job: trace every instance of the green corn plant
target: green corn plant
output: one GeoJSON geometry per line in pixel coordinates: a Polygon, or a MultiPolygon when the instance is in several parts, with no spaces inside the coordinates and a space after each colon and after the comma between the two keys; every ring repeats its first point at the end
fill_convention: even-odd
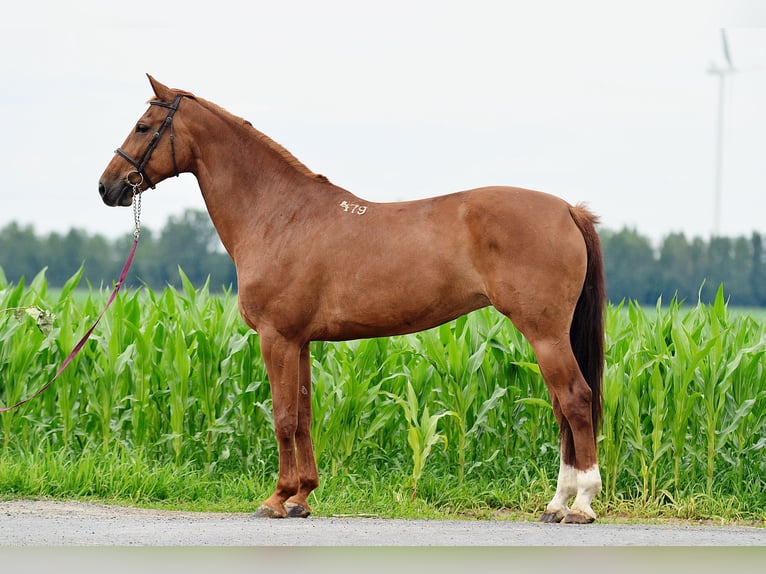
{"type": "Polygon", "coordinates": [[[623,461],[628,455],[628,446],[626,441],[625,404],[627,399],[625,390],[628,384],[633,343],[635,339],[633,326],[644,320],[646,315],[638,315],[635,306],[629,302],[626,309],[624,302],[615,307],[609,306],[606,315],[606,344],[610,357],[605,366],[602,395],[603,407],[603,416],[599,440],[603,485],[603,495],[606,502],[616,502],[619,475],[618,470],[624,466],[623,461]]]}
{"type": "Polygon", "coordinates": [[[190,395],[191,360],[189,356],[187,344],[183,332],[179,329],[175,329],[172,335],[170,352],[162,355],[165,366],[163,370],[167,375],[169,412],[170,418],[167,433],[164,438],[170,441],[174,459],[177,465],[181,464],[184,457],[184,443],[188,438],[186,424],[187,410],[191,408],[194,400],[190,395]]]}
{"type": "Polygon", "coordinates": [[[706,494],[712,495],[713,480],[717,453],[717,438],[728,392],[731,385],[731,377],[726,375],[730,358],[730,351],[725,344],[731,328],[729,324],[723,296],[723,290],[719,289],[715,301],[709,309],[706,335],[710,340],[709,350],[697,373],[697,383],[701,397],[700,404],[702,412],[699,420],[705,436],[706,451],[703,456],[706,463],[706,494]]]}
{"type": "MultiPolygon", "coordinates": [[[[322,359],[313,361],[312,432],[317,459],[321,460],[329,456],[333,475],[340,469],[347,467],[353,458],[363,456],[362,451],[367,451],[367,456],[378,456],[386,450],[379,447],[381,431],[391,424],[393,417],[390,406],[381,400],[383,386],[399,375],[383,375],[391,366],[401,360],[401,354],[388,339],[370,339],[366,340],[332,344],[334,352],[330,353],[319,352],[322,359]]],[[[315,348],[321,344],[314,343],[315,348]]]]}
{"type": "Polygon", "coordinates": [[[269,429],[271,425],[271,408],[267,378],[264,364],[260,356],[260,349],[256,334],[248,330],[243,332],[236,328],[231,334],[228,341],[225,356],[221,362],[221,384],[231,389],[231,397],[227,414],[227,419],[232,428],[237,430],[231,436],[232,459],[239,459],[245,468],[251,468],[256,462],[263,449],[258,437],[263,435],[263,429],[269,429]]]}
{"type": "MultiPolygon", "coordinates": [[[[58,409],[61,419],[62,444],[70,447],[77,431],[78,419],[78,400],[81,389],[80,385],[81,375],[78,362],[62,373],[58,380],[58,409]]],[[[60,293],[55,307],[56,313],[60,316],[72,317],[77,315],[77,305],[72,294],[79,284],[81,280],[84,268],[81,268],[66,282],[60,293]]],[[[56,358],[59,362],[70,353],[81,335],[73,329],[71,325],[62,325],[53,336],[55,340],[58,353],[56,358]]]]}
{"type": "Polygon", "coordinates": [[[458,482],[462,483],[464,479],[466,447],[469,419],[476,400],[479,384],[474,378],[481,367],[486,350],[486,345],[473,339],[467,316],[457,321],[428,331],[413,339],[413,342],[422,354],[423,358],[430,361],[441,380],[442,397],[439,402],[452,413],[452,420],[457,428],[453,434],[456,439],[452,441],[457,447],[458,482]]]}
{"type": "Polygon", "coordinates": [[[758,450],[753,444],[752,429],[766,428],[766,409],[762,408],[766,401],[766,390],[761,383],[766,376],[766,335],[762,334],[759,325],[750,317],[738,318],[733,347],[740,349],[739,367],[732,371],[731,401],[727,402],[726,425],[721,434],[729,439],[734,449],[730,456],[736,467],[736,477],[741,484],[745,481],[745,472],[747,468],[747,450],[758,450]]]}
{"type": "Polygon", "coordinates": [[[690,390],[697,369],[708,353],[714,340],[702,341],[702,336],[697,322],[688,320],[693,314],[687,315],[686,320],[679,313],[675,313],[672,319],[671,334],[676,359],[671,361],[667,370],[667,375],[671,380],[669,391],[671,396],[672,416],[670,428],[673,457],[673,487],[676,499],[678,497],[681,480],[682,465],[689,436],[689,422],[693,414],[695,405],[701,397],[699,392],[690,390]]]}
{"type": "MultiPolygon", "coordinates": [[[[8,286],[0,289],[0,308],[9,310],[0,314],[0,372],[2,376],[0,384],[0,395],[5,405],[12,405],[33,393],[46,382],[53,372],[44,366],[51,362],[50,358],[54,353],[53,337],[55,333],[51,323],[53,315],[48,311],[49,305],[43,304],[48,287],[42,270],[25,289],[23,282],[14,288],[8,286]]],[[[37,413],[25,405],[19,409],[5,413],[2,422],[4,447],[8,448],[13,441],[23,437],[18,431],[19,426],[23,426],[23,417],[32,416],[44,423],[48,415],[44,412],[37,413]]]]}
{"type": "Polygon", "coordinates": [[[446,416],[451,416],[455,413],[447,411],[431,415],[427,403],[421,410],[418,398],[411,382],[408,379],[406,399],[385,391],[385,395],[390,397],[402,408],[408,428],[407,441],[412,453],[412,459],[413,467],[411,477],[412,490],[410,499],[414,500],[417,496],[417,487],[424,470],[427,459],[434,445],[441,441],[446,441],[445,437],[437,431],[438,420],[446,416]]]}

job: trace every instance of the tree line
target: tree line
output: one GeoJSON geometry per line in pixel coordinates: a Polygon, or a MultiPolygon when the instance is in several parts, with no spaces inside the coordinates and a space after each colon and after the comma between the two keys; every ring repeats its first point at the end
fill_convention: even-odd
{"type": "MultiPolygon", "coordinates": [[[[55,287],[62,285],[83,265],[83,280],[96,287],[103,285],[110,286],[116,281],[133,240],[132,233],[110,240],[101,235],[90,235],[85,231],[74,229],[63,235],[55,232],[43,237],[37,235],[32,227],[11,223],[0,231],[0,266],[8,281],[18,283],[23,277],[30,281],[41,269],[45,268],[48,285],[55,287]]],[[[206,212],[197,210],[187,210],[182,215],[170,217],[161,231],[157,234],[150,228],[142,227],[138,250],[125,284],[134,286],[147,285],[154,289],[161,289],[168,285],[180,287],[179,265],[195,285],[200,286],[209,278],[213,289],[236,287],[236,272],[230,258],[221,245],[216,232],[206,212]]]]}
{"type": "MultiPolygon", "coordinates": [[[[766,255],[761,234],[755,232],[749,237],[688,238],[682,233],[671,233],[663,238],[658,247],[653,246],[651,240],[634,229],[624,228],[619,231],[600,229],[609,299],[616,303],[624,299],[634,300],[643,305],[654,305],[661,296],[666,302],[674,297],[691,303],[712,301],[718,288],[722,283],[731,305],[766,307],[766,255]]],[[[54,233],[39,237],[33,227],[12,223],[0,230],[0,268],[9,282],[17,283],[24,278],[29,280],[45,267],[49,286],[62,286],[83,264],[85,277],[92,286],[111,285],[118,275],[132,240],[130,234],[113,240],[74,229],[65,234],[54,233]]],[[[201,285],[209,278],[212,289],[236,287],[236,272],[230,259],[223,249],[206,211],[190,210],[170,218],[159,233],[143,229],[139,249],[127,283],[161,289],[168,285],[180,287],[179,265],[195,285],[201,285]]]]}
{"type": "Polygon", "coordinates": [[[607,288],[610,300],[616,302],[626,299],[635,300],[644,305],[656,303],[660,296],[666,301],[674,297],[690,303],[713,301],[719,286],[723,284],[726,295],[731,305],[754,307],[766,307],[766,255],[761,234],[755,232],[749,237],[713,237],[708,240],[697,237],[689,239],[682,233],[671,233],[663,238],[658,248],[653,248],[650,240],[633,229],[625,228],[618,232],[600,230],[604,253],[607,288]]]}

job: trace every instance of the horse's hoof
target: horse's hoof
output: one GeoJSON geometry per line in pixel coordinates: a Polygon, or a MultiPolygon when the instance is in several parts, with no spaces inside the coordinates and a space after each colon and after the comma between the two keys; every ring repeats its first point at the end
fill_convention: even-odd
{"type": "Polygon", "coordinates": [[[262,505],[255,513],[254,516],[257,518],[285,518],[286,514],[281,513],[274,509],[266,505],[262,505]]]}
{"type": "Polygon", "coordinates": [[[561,522],[563,518],[558,512],[545,512],[540,516],[539,522],[544,523],[553,524],[561,522]]]}
{"type": "Polygon", "coordinates": [[[286,502],[285,507],[287,511],[287,516],[291,518],[305,518],[309,516],[311,512],[310,510],[299,504],[290,502],[286,502]]]}
{"type": "Polygon", "coordinates": [[[570,512],[563,518],[563,523],[570,524],[589,524],[594,522],[595,518],[582,513],[576,512],[570,512]]]}

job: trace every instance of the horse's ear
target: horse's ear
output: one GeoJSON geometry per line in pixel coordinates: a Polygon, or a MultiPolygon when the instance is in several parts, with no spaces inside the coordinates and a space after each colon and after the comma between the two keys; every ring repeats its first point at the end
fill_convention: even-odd
{"type": "Polygon", "coordinates": [[[147,74],[147,76],[157,99],[164,101],[172,101],[174,97],[172,90],[151,76],[152,75],[147,74]]]}

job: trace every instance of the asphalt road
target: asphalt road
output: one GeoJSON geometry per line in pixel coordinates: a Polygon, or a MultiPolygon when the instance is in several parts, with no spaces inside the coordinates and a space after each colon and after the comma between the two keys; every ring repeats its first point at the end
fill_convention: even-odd
{"type": "Polygon", "coordinates": [[[397,520],[369,518],[256,519],[247,514],[199,513],[160,511],[69,502],[31,501],[0,502],[0,546],[9,547],[37,546],[118,546],[246,546],[335,546],[496,546],[622,547],[627,546],[766,546],[766,528],[689,525],[594,524],[585,526],[489,521],[397,520]]]}

